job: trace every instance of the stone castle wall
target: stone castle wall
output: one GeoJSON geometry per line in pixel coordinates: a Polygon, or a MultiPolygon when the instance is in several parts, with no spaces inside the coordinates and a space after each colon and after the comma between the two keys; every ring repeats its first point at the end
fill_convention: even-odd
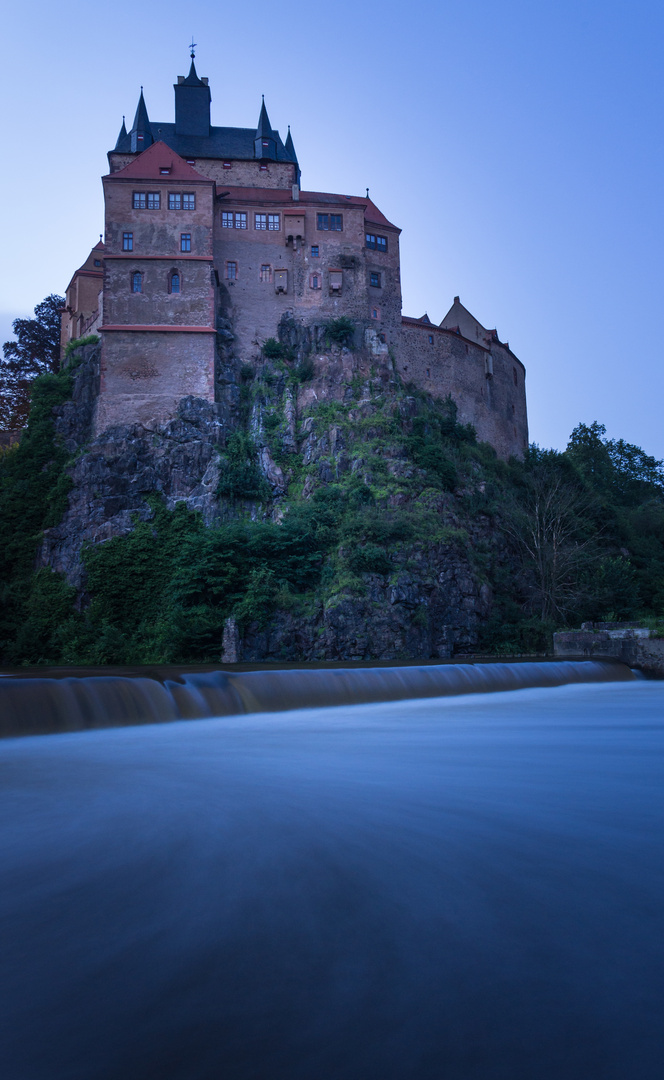
{"type": "Polygon", "coordinates": [[[330,207],[301,206],[301,216],[296,227],[288,222],[294,220],[283,212],[296,207],[264,206],[228,198],[219,203],[215,231],[215,264],[220,280],[219,301],[223,316],[232,321],[235,338],[233,349],[237,359],[249,361],[267,338],[277,336],[277,326],[285,313],[290,312],[301,325],[319,325],[343,315],[352,319],[361,328],[372,325],[396,342],[401,319],[398,232],[390,231],[387,253],[366,250],[364,240],[365,225],[362,207],[348,206],[343,212],[343,232],[317,231],[317,210],[330,207]],[[276,231],[256,231],[253,227],[254,214],[261,210],[280,213],[280,229],[276,231]],[[246,231],[222,228],[222,212],[246,211],[249,225],[246,231]],[[330,272],[341,275],[341,290],[331,288],[330,272]],[[278,274],[285,271],[285,292],[277,292],[278,274]],[[296,229],[303,239],[287,244],[288,236],[296,229]],[[380,285],[371,285],[371,273],[379,275],[380,285]],[[230,277],[229,263],[236,277],[230,277]],[[314,247],[318,249],[319,255],[311,254],[314,247]]]}
{"type": "Polygon", "coordinates": [[[404,319],[398,347],[395,351],[395,367],[405,383],[411,382],[437,397],[451,396],[457,404],[459,422],[473,424],[479,439],[490,443],[501,457],[522,456],[528,445],[528,436],[524,366],[505,347],[496,343],[490,349],[464,338],[452,331],[415,320],[404,319]]]}
{"type": "MultiPolygon", "coordinates": [[[[200,157],[195,159],[187,159],[201,175],[214,180],[223,188],[224,184],[234,187],[247,187],[273,189],[289,189],[296,180],[296,166],[289,162],[265,162],[266,168],[261,168],[261,163],[257,161],[230,161],[230,167],[224,167],[223,160],[200,157]]],[[[109,157],[111,172],[116,172],[135,160],[136,154],[112,152],[109,157]]]]}
{"type": "Polygon", "coordinates": [[[134,423],[163,422],[176,415],[179,402],[190,395],[210,402],[214,402],[215,332],[160,331],[107,331],[103,332],[100,371],[100,392],[95,411],[94,432],[98,434],[110,427],[134,423]]]}

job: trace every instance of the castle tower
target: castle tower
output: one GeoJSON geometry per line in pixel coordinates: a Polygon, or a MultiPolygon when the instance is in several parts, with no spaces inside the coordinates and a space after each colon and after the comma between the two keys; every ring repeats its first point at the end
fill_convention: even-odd
{"type": "Polygon", "coordinates": [[[213,270],[214,182],[198,172],[160,140],[118,170],[103,177],[106,212],[106,236],[101,359],[101,390],[97,406],[96,431],[121,423],[160,421],[175,415],[179,401],[188,395],[214,401],[215,324],[213,270]]]}
{"type": "Polygon", "coordinates": [[[192,59],[188,77],[178,76],[178,82],[174,85],[175,97],[175,135],[209,138],[210,134],[210,118],[211,96],[207,78],[200,79],[197,74],[192,53],[192,59]]]}

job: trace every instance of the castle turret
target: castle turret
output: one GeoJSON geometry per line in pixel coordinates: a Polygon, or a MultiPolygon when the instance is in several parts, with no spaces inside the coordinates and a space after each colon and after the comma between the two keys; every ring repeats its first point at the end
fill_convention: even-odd
{"type": "Polygon", "coordinates": [[[129,150],[130,146],[125,122],[125,118],[123,115],[122,124],[114,149],[120,152],[129,150]]]}
{"type": "Polygon", "coordinates": [[[142,152],[144,150],[154,142],[146,106],[143,94],[143,89],[141,86],[141,91],[132,129],[129,134],[130,140],[130,149],[132,153],[142,152]]]}
{"type": "Polygon", "coordinates": [[[189,73],[187,77],[178,76],[178,83],[174,86],[175,96],[175,135],[183,136],[210,137],[210,118],[211,96],[207,78],[199,78],[196,71],[193,54],[189,73]]]}
{"type": "Polygon", "coordinates": [[[254,142],[255,146],[255,156],[257,159],[277,161],[277,148],[276,139],[270,124],[263,97],[258,125],[254,142]]]}
{"type": "Polygon", "coordinates": [[[287,155],[294,163],[297,167],[297,171],[296,174],[298,187],[301,183],[301,172],[295,150],[290,128],[288,124],[288,132],[285,144],[285,150],[287,155]]]}

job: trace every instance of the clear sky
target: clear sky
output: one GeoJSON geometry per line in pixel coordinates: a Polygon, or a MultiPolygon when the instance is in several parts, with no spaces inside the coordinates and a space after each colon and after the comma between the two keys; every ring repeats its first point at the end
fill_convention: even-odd
{"type": "Polygon", "coordinates": [[[103,228],[101,176],[125,113],[130,126],[142,83],[151,120],[173,120],[173,82],[188,70],[188,41],[195,35],[198,73],[210,77],[213,124],[255,126],[263,92],[272,124],[285,136],[290,122],[306,189],[370,195],[402,232],[403,313],[440,321],[456,294],[486,327],[496,328],[526,365],[531,440],[563,449],[574,424],[599,419],[612,437],[623,437],[664,458],[662,326],[662,41],[664,6],[651,0],[543,0],[468,0],[452,3],[339,0],[333,5],[259,0],[239,6],[188,1],[88,3],[28,0],[5,13],[2,76],[4,167],[0,178],[3,245],[0,340],[8,338],[12,317],[28,314],[48,292],[62,292],[103,228]]]}

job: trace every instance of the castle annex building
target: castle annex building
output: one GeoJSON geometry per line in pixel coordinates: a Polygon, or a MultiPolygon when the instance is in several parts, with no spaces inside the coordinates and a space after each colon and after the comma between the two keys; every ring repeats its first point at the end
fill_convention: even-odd
{"type": "Polygon", "coordinates": [[[170,418],[183,396],[221,401],[228,372],[255,361],[266,338],[278,336],[280,324],[298,327],[299,341],[323,358],[324,323],[344,315],[356,326],[354,347],[391,361],[405,382],[411,381],[436,396],[453,395],[461,422],[474,424],[479,438],[491,443],[501,456],[522,455],[528,441],[524,367],[494,330],[486,330],[456,299],[441,324],[401,315],[399,228],[387,219],[369,197],[305,191],[290,129],[285,143],[271,124],[263,101],[256,129],[212,126],[209,80],[197,76],[193,56],[190,71],[175,84],[175,122],[150,121],[142,90],[131,131],[123,124],[103,180],[105,203],[105,236],[74,276],[67,290],[62,333],[63,349],[69,340],[96,331],[102,338],[101,378],[96,417],[96,432],[117,424],[170,418]]]}

